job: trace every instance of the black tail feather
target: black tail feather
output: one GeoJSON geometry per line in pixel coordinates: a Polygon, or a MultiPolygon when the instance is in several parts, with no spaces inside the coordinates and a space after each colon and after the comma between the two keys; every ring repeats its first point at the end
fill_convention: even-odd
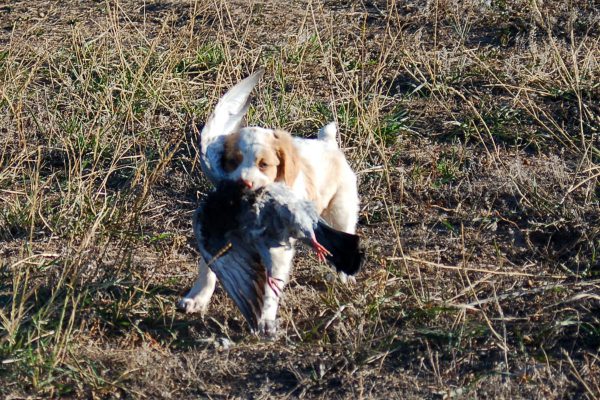
{"type": "Polygon", "coordinates": [[[358,235],[348,233],[336,230],[332,228],[322,221],[319,221],[317,227],[314,231],[316,240],[328,250],[332,254],[325,257],[329,262],[333,264],[337,271],[343,272],[349,275],[353,275],[357,273],[363,265],[365,258],[364,252],[360,246],[360,239],[358,235]]]}

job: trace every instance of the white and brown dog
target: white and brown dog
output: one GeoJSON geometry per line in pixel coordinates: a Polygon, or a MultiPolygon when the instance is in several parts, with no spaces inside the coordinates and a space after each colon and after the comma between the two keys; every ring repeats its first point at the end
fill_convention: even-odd
{"type": "MultiPolygon", "coordinates": [[[[359,204],[356,177],[339,147],[336,139],[337,131],[335,124],[331,123],[320,130],[317,139],[295,138],[285,131],[253,127],[239,128],[249,105],[249,94],[264,72],[262,69],[235,85],[222,97],[201,133],[201,156],[203,171],[213,183],[224,179],[241,181],[250,188],[257,189],[273,182],[285,182],[296,195],[314,202],[319,213],[333,228],[355,234],[359,204]]],[[[203,259],[199,262],[199,276],[189,293],[179,303],[179,308],[187,312],[205,312],[215,287],[216,277],[203,259]]],[[[272,277],[283,284],[287,281],[291,269],[294,250],[286,247],[272,249],[271,254],[274,261],[272,277]]],[[[272,290],[266,290],[262,315],[259,327],[263,334],[272,335],[276,328],[275,320],[280,297],[272,290]]],[[[346,280],[346,276],[342,274],[341,279],[346,280]]]]}

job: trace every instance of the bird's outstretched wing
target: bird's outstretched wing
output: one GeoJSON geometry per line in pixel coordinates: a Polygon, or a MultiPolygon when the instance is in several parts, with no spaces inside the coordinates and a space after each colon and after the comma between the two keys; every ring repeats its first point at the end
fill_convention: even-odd
{"type": "Polygon", "coordinates": [[[200,207],[196,211],[193,217],[193,226],[198,248],[209,267],[216,275],[220,283],[239,309],[253,331],[257,331],[265,294],[266,272],[264,265],[254,247],[248,245],[243,237],[244,233],[238,230],[235,207],[239,207],[236,200],[233,204],[223,200],[222,191],[215,191],[210,194],[200,207]]]}
{"type": "Polygon", "coordinates": [[[222,169],[220,161],[222,156],[225,136],[239,129],[243,119],[249,108],[249,95],[264,73],[264,68],[260,68],[254,73],[238,83],[233,87],[220,99],[201,132],[201,166],[203,171],[212,183],[215,184],[226,178],[226,174],[222,169]]]}
{"type": "Polygon", "coordinates": [[[239,242],[234,242],[228,250],[220,256],[211,260],[208,265],[216,275],[226,292],[231,297],[254,332],[258,331],[258,323],[261,313],[265,291],[266,275],[264,266],[254,255],[249,253],[246,246],[242,246],[239,242]]]}

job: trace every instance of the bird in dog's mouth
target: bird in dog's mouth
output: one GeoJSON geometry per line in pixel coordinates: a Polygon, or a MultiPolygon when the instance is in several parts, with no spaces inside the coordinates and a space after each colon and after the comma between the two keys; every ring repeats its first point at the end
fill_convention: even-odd
{"type": "Polygon", "coordinates": [[[283,289],[283,282],[271,276],[273,262],[270,250],[279,247],[291,247],[298,240],[311,246],[320,261],[328,261],[336,270],[351,275],[356,274],[364,262],[364,253],[361,249],[359,236],[335,230],[320,218],[312,202],[300,198],[282,183],[273,183],[254,191],[237,182],[223,181],[204,200],[194,215],[194,229],[199,249],[209,266],[242,313],[253,331],[257,331],[266,290],[273,290],[278,297],[283,289]]]}

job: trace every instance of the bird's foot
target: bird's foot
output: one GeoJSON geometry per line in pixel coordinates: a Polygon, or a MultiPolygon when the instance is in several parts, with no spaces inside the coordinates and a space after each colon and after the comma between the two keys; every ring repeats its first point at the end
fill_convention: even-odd
{"type": "Polygon", "coordinates": [[[267,274],[267,283],[271,289],[272,289],[276,296],[280,296],[282,292],[282,287],[280,287],[280,284],[283,285],[283,280],[278,278],[275,278],[267,274]]]}
{"type": "Polygon", "coordinates": [[[317,258],[319,261],[324,263],[326,260],[326,256],[331,256],[331,253],[313,237],[312,239],[311,237],[311,243],[316,254],[317,258]]]}

